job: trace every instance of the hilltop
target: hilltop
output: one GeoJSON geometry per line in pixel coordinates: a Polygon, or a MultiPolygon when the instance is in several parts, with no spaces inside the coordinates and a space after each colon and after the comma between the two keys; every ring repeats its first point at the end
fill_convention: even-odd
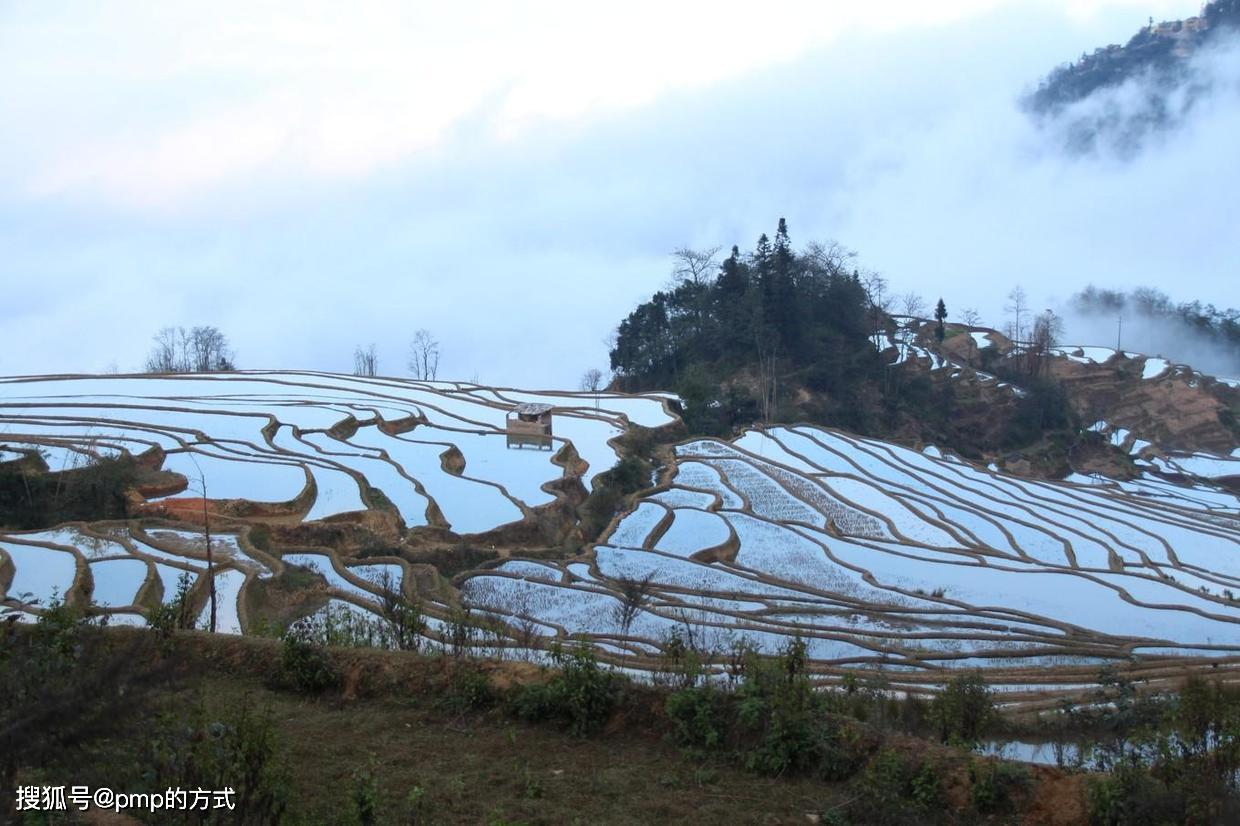
{"type": "Polygon", "coordinates": [[[1216,0],[1206,4],[1198,17],[1155,23],[1153,18],[1124,44],[1110,44],[1056,68],[1022,101],[1027,112],[1041,125],[1062,129],[1066,147],[1073,152],[1090,152],[1104,146],[1130,157],[1150,133],[1174,127],[1217,85],[1197,62],[1208,59],[1210,51],[1234,45],[1240,20],[1240,5],[1234,0],[1216,0]]]}
{"type": "Polygon", "coordinates": [[[1153,22],[1136,33],[1124,44],[1109,44],[1053,70],[1027,101],[1031,111],[1040,114],[1054,112],[1088,97],[1101,89],[1116,87],[1146,73],[1162,87],[1182,79],[1185,63],[1201,49],[1232,33],[1240,21],[1240,4],[1232,0],[1215,0],[1205,5],[1200,16],[1174,21],[1153,22]]]}

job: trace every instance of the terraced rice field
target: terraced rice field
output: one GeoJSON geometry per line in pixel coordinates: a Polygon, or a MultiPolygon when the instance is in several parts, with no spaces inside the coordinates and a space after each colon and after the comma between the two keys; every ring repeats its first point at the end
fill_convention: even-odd
{"type": "Polygon", "coordinates": [[[120,622],[139,619],[141,608],[173,596],[184,573],[196,595],[205,589],[206,549],[201,527],[170,529],[178,523],[156,518],[194,515],[205,491],[212,513],[243,513],[246,518],[226,520],[213,539],[221,630],[240,632],[246,625],[246,591],[249,583],[295,565],[318,571],[331,598],[377,611],[383,574],[396,589],[402,587],[406,564],[396,557],[359,563],[338,558],[333,549],[316,547],[281,555],[259,552],[247,539],[250,524],[268,521],[285,525],[322,520],[355,521],[369,509],[395,514],[404,528],[429,527],[485,542],[487,533],[531,518],[537,509],[558,500],[556,486],[569,477],[589,488],[592,476],[611,467],[618,457],[611,442],[632,420],[655,427],[675,421],[660,397],[531,392],[444,382],[421,382],[315,373],[278,372],[202,376],[17,378],[0,381],[0,461],[21,461],[37,450],[51,471],[83,465],[94,457],[129,452],[147,466],[177,473],[185,480],[164,490],[145,490],[147,518],[123,523],[73,524],[53,530],[0,534],[0,595],[9,606],[36,610],[54,597],[91,600],[120,622]],[[555,430],[550,451],[508,448],[504,420],[515,402],[540,401],[555,404],[555,430]],[[244,508],[221,509],[221,499],[244,508]]]}
{"type": "MultiPolygon", "coordinates": [[[[1038,706],[1092,684],[1101,665],[1124,662],[1152,680],[1179,678],[1188,669],[1240,666],[1240,500],[1206,481],[1176,485],[1152,474],[1123,484],[1085,476],[1062,482],[1031,481],[975,466],[931,447],[918,451],[810,425],[751,430],[732,442],[693,439],[677,445],[654,486],[583,555],[561,562],[513,558],[454,578],[455,595],[424,596],[431,639],[439,638],[452,601],[499,622],[488,645],[538,656],[552,638],[585,637],[615,664],[637,671],[659,668],[661,651],[675,636],[702,650],[719,670],[738,643],[773,652],[798,636],[806,641],[813,668],[824,683],[858,672],[879,673],[897,691],[928,691],[959,669],[983,668],[1012,704],[1038,706]]],[[[588,481],[616,460],[612,440],[629,422],[655,427],[676,423],[660,395],[542,394],[459,384],[359,378],[316,373],[248,373],[223,376],[13,379],[0,384],[0,459],[38,448],[76,456],[124,450],[187,476],[192,488],[169,496],[194,496],[205,480],[208,496],[262,503],[273,521],[307,522],[378,509],[397,512],[406,529],[427,526],[484,542],[486,532],[527,519],[556,499],[565,476],[588,481]],[[506,447],[504,414],[517,402],[554,403],[556,445],[551,452],[506,447]]],[[[120,621],[141,621],[140,607],[169,597],[183,575],[198,589],[207,573],[201,528],[146,519],[0,535],[0,595],[33,611],[53,593],[92,598],[120,621]]],[[[247,589],[292,565],[317,571],[327,598],[352,610],[376,613],[385,585],[415,594],[409,563],[398,555],[357,560],[320,546],[265,553],[251,545],[244,519],[213,539],[222,630],[249,629],[247,589]]],[[[1199,455],[1178,462],[1229,469],[1236,458],[1199,455]]]]}
{"type": "Polygon", "coordinates": [[[955,669],[983,668],[1011,703],[1037,705],[1090,684],[1106,663],[1132,663],[1151,680],[1180,676],[1190,667],[1229,668],[1240,654],[1240,505],[1235,496],[1207,485],[1189,488],[1150,478],[1129,484],[1032,481],[984,470],[930,448],[922,452],[817,427],[799,426],[750,431],[733,443],[702,439],[681,444],[661,486],[616,523],[585,566],[578,562],[532,573],[515,562],[467,577],[462,593],[496,614],[539,620],[563,634],[583,634],[631,652],[630,667],[661,647],[672,630],[725,661],[727,651],[742,640],[770,652],[801,635],[823,681],[836,680],[849,670],[881,671],[890,684],[914,693],[940,683],[955,669]],[[648,579],[647,596],[632,624],[622,628],[624,586],[648,579]]]}

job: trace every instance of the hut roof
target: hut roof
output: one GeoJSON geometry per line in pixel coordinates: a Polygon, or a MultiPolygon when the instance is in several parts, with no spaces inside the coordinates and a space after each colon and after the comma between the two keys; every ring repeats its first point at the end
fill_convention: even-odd
{"type": "Polygon", "coordinates": [[[542,403],[520,403],[513,407],[512,412],[521,415],[531,415],[538,416],[551,411],[554,405],[542,403]]]}

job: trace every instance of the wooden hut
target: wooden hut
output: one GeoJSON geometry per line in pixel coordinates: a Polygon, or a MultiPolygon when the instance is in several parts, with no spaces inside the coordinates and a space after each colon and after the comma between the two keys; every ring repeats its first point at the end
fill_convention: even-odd
{"type": "Polygon", "coordinates": [[[541,449],[552,450],[552,405],[540,403],[521,403],[512,408],[507,415],[506,421],[507,444],[508,448],[531,446],[541,449]]]}

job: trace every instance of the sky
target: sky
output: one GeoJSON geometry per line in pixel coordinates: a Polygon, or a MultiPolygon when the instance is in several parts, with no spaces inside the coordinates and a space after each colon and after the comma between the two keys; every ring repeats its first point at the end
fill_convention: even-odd
{"type": "MultiPolygon", "coordinates": [[[[1057,306],[1086,283],[1113,288],[1157,285],[1176,299],[1240,306],[1239,254],[1231,210],[1240,179],[1233,137],[1240,132],[1240,49],[1205,55],[1196,70],[1220,83],[1179,129],[1153,139],[1136,155],[1066,153],[1056,124],[1034,124],[1017,103],[1053,67],[1107,43],[1126,41],[1146,20],[1190,17],[1200,6],[1192,0],[953,0],[946,2],[631,3],[605,8],[583,3],[223,2],[208,4],[10,2],[0,14],[0,375],[139,369],[160,326],[214,324],[228,334],[242,368],[351,370],[354,347],[375,343],[382,374],[403,375],[413,332],[427,327],[441,343],[440,377],[526,387],[575,387],[585,369],[607,367],[607,337],[625,315],[668,281],[674,247],[751,246],[785,216],[795,244],[837,239],[900,292],[913,290],[1001,326],[1004,295],[1019,282],[1037,306],[1057,306]]],[[[1140,89],[1126,89],[1105,103],[1121,106],[1140,89]]]]}

